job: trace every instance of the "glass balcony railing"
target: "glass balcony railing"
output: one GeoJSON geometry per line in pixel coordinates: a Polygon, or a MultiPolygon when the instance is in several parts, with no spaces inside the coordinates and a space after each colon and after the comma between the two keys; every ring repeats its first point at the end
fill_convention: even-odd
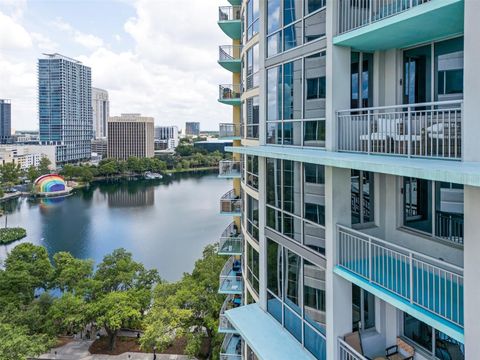
{"type": "Polygon", "coordinates": [[[337,239],[339,246],[338,266],[347,270],[362,278],[369,283],[382,288],[386,291],[407,301],[413,306],[419,307],[462,328],[464,323],[463,302],[464,277],[462,268],[444,261],[411,250],[343,226],[337,225],[337,239]]]}
{"type": "Polygon", "coordinates": [[[240,161],[232,160],[221,160],[219,163],[219,177],[224,178],[240,178],[241,174],[241,163],[240,161]]]}
{"type": "Polygon", "coordinates": [[[219,328],[218,333],[236,333],[237,331],[231,324],[225,315],[226,311],[243,305],[242,299],[241,295],[228,295],[225,300],[222,306],[220,313],[219,324],[219,328]]]}
{"type": "Polygon", "coordinates": [[[219,293],[224,294],[236,294],[241,295],[243,291],[243,280],[242,275],[241,256],[231,256],[228,260],[224,266],[220,274],[220,282],[219,293]]]}
{"type": "Polygon", "coordinates": [[[463,101],[450,101],[368,108],[352,109],[337,112],[337,123],[338,151],[359,152],[370,154],[387,154],[414,157],[423,157],[459,160],[463,157],[461,152],[462,144],[462,115],[463,101]]]}
{"type": "Polygon", "coordinates": [[[239,216],[241,215],[241,211],[242,203],[240,197],[241,196],[236,195],[234,190],[233,189],[223,195],[220,200],[220,213],[223,214],[235,216],[239,216]]]}
{"type": "Polygon", "coordinates": [[[219,8],[219,17],[218,24],[224,33],[232,39],[237,40],[241,38],[241,33],[242,29],[241,22],[241,6],[223,6],[219,8]]]}
{"type": "Polygon", "coordinates": [[[219,138],[224,139],[240,139],[241,137],[241,127],[239,124],[225,123],[220,123],[219,126],[219,138]]]}
{"type": "Polygon", "coordinates": [[[223,6],[219,7],[219,21],[236,21],[236,20],[240,21],[241,19],[241,6],[223,6]]]}
{"type": "Polygon", "coordinates": [[[228,70],[236,73],[240,72],[241,68],[241,54],[242,46],[238,45],[224,45],[219,47],[219,59],[218,61],[221,66],[228,70]]]}
{"type": "Polygon", "coordinates": [[[227,334],[224,339],[220,352],[220,360],[242,360],[242,341],[240,335],[234,334],[227,334]]]}
{"type": "Polygon", "coordinates": [[[224,231],[221,236],[219,241],[218,254],[221,255],[241,255],[243,248],[243,236],[234,222],[232,222],[224,231]]]}
{"type": "Polygon", "coordinates": [[[393,16],[412,8],[431,1],[432,0],[338,0],[338,29],[337,34],[345,33],[370,24],[388,17],[393,16]]]}
{"type": "Polygon", "coordinates": [[[241,89],[241,88],[240,84],[222,84],[224,85],[219,85],[219,97],[218,101],[226,104],[233,105],[240,105],[241,89]]]}

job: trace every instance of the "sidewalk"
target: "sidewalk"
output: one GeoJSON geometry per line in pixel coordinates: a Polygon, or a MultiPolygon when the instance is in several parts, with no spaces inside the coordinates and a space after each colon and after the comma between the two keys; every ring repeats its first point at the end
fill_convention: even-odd
{"type": "MultiPolygon", "coordinates": [[[[135,353],[129,352],[118,355],[100,355],[98,354],[92,355],[88,350],[93,341],[81,340],[75,340],[61,347],[52,349],[49,353],[44,354],[36,359],[55,360],[153,360],[153,353],[135,353]]],[[[157,354],[156,360],[189,360],[188,356],[183,355],[161,354],[157,354]]]]}

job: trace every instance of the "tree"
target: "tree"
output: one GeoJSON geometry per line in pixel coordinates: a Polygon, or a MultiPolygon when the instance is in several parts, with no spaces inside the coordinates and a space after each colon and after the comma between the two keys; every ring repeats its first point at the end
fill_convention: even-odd
{"type": "Polygon", "coordinates": [[[8,183],[17,184],[22,173],[22,172],[21,168],[19,164],[11,163],[6,163],[1,166],[0,165],[1,182],[6,183],[8,183]]]}
{"type": "Polygon", "coordinates": [[[88,322],[87,307],[87,302],[81,297],[70,293],[66,293],[54,301],[48,312],[48,319],[51,323],[54,329],[56,334],[73,334],[83,330],[88,322]]]}
{"type": "Polygon", "coordinates": [[[155,288],[153,305],[145,320],[146,330],[141,340],[143,349],[147,350],[155,346],[160,349],[165,349],[169,344],[174,336],[187,336],[187,354],[193,356],[198,356],[203,339],[208,341],[208,350],[207,359],[213,353],[213,349],[219,344],[217,333],[218,321],[218,315],[224,299],[218,292],[217,284],[219,275],[224,264],[224,259],[216,253],[216,246],[208,245],[204,250],[202,259],[197,261],[192,274],[185,274],[181,281],[175,284],[160,284],[155,288]]]}
{"type": "Polygon", "coordinates": [[[29,167],[26,172],[26,176],[31,183],[32,183],[41,175],[39,171],[36,167],[32,165],[32,166],[29,167]]]}
{"type": "Polygon", "coordinates": [[[88,285],[89,281],[93,275],[93,260],[90,259],[86,260],[74,258],[69,252],[58,252],[53,257],[55,265],[54,281],[54,285],[59,288],[62,292],[77,293],[83,293],[88,285]]]}
{"type": "Polygon", "coordinates": [[[39,163],[38,170],[41,176],[42,175],[48,174],[50,173],[50,169],[51,161],[45,156],[41,158],[39,163]]]}
{"type": "Polygon", "coordinates": [[[29,357],[39,355],[47,351],[49,347],[53,345],[51,340],[47,335],[29,334],[25,327],[14,326],[10,324],[0,322],[0,358],[3,360],[23,360],[29,357]]]}

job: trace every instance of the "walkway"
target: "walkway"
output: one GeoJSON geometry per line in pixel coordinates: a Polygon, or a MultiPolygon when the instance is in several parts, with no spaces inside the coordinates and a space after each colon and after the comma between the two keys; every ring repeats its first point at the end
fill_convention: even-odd
{"type": "MultiPolygon", "coordinates": [[[[77,340],[69,343],[61,347],[52,349],[49,353],[44,354],[36,359],[53,360],[153,360],[153,353],[135,353],[129,352],[118,355],[100,355],[98,354],[92,355],[88,350],[93,341],[77,340]]],[[[188,356],[183,355],[161,354],[157,354],[156,360],[189,360],[188,356]]]]}

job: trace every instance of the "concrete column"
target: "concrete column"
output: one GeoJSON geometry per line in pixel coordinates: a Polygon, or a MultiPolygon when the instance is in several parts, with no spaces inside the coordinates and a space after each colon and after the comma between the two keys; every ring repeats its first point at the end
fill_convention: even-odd
{"type": "Polygon", "coordinates": [[[351,332],[352,326],[352,284],[332,272],[334,268],[338,254],[338,250],[336,238],[336,224],[351,225],[351,204],[350,200],[351,184],[351,174],[350,169],[344,169],[329,167],[325,167],[326,229],[326,254],[327,258],[326,281],[326,302],[327,324],[327,359],[339,359],[337,344],[337,338],[351,332]]]}
{"type": "Polygon", "coordinates": [[[480,161],[480,153],[478,150],[478,134],[480,134],[480,123],[478,120],[478,89],[480,89],[480,73],[478,70],[478,64],[480,64],[480,49],[478,45],[478,35],[480,32],[480,23],[477,16],[480,12],[480,1],[472,0],[466,0],[464,4],[465,9],[464,12],[464,99],[464,107],[462,131],[463,141],[463,156],[465,161],[480,161]]]}
{"type": "MultiPolygon", "coordinates": [[[[259,287],[260,291],[259,296],[259,305],[266,311],[267,307],[266,290],[267,285],[266,281],[267,277],[267,260],[266,239],[264,230],[266,225],[266,191],[259,191],[259,244],[260,251],[259,254],[259,287]]],[[[259,189],[265,189],[266,183],[266,158],[260,157],[258,158],[259,172],[259,189]]]]}
{"type": "Polygon", "coordinates": [[[466,359],[476,359],[480,353],[480,324],[478,320],[479,309],[477,304],[480,304],[480,288],[479,284],[480,274],[480,267],[478,261],[478,257],[480,253],[480,242],[478,225],[480,217],[480,188],[476,187],[465,186],[464,191],[464,288],[464,306],[465,356],[466,359]]]}

